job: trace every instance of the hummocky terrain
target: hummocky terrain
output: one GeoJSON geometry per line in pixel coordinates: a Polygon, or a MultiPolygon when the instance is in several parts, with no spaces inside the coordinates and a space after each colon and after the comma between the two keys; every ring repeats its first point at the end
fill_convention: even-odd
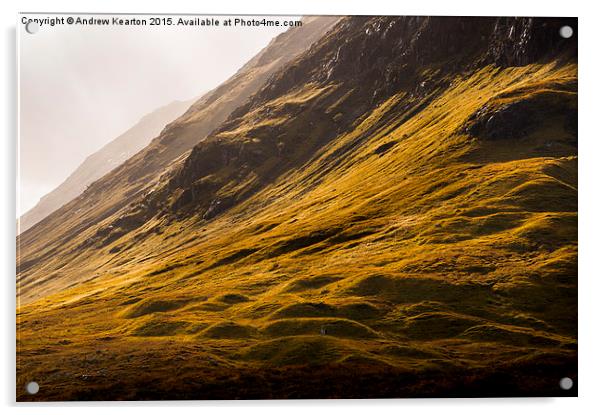
{"type": "Polygon", "coordinates": [[[24,232],[50,214],[79,195],[92,183],[120,165],[136,153],[148,145],[151,139],[159,134],[166,125],[180,116],[190,107],[193,101],[174,101],[142,117],[135,125],[91,155],[62,183],[55,189],[41,198],[35,206],[20,217],[18,233],[24,232]]]}
{"type": "Polygon", "coordinates": [[[17,398],[23,400],[164,399],[576,395],[576,388],[562,392],[558,382],[565,375],[577,381],[577,76],[576,36],[564,40],[557,32],[566,23],[576,29],[576,20],[547,18],[349,17],[308,19],[302,29],[292,29],[277,38],[232,79],[201,99],[141,152],[93,184],[83,194],[18,237],[17,398]],[[34,380],[41,385],[38,395],[27,396],[23,385],[34,380]],[[247,98],[230,102],[239,87],[247,98]]]}

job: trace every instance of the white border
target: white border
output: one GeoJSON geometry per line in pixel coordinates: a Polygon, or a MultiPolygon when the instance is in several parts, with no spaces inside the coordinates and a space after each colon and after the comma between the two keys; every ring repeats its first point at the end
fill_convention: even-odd
{"type": "Polygon", "coordinates": [[[599,121],[600,103],[602,99],[600,43],[600,12],[593,1],[565,1],[527,2],[523,0],[506,0],[493,2],[464,0],[440,1],[345,0],[337,1],[299,0],[295,3],[273,0],[204,2],[191,0],[147,0],[143,2],[131,0],[90,0],[86,2],[71,0],[55,0],[51,2],[39,0],[23,1],[5,0],[0,2],[3,31],[2,77],[5,95],[2,105],[2,125],[4,129],[2,144],[3,167],[2,240],[1,252],[4,268],[2,312],[3,334],[0,344],[3,370],[0,380],[0,403],[11,413],[45,412],[59,414],[105,414],[109,405],[111,413],[124,414],[132,410],[142,410],[151,415],[164,413],[168,408],[175,407],[179,413],[199,413],[216,410],[247,415],[272,413],[282,415],[283,410],[289,415],[297,414],[345,412],[350,415],[361,414],[374,410],[385,413],[425,413],[506,415],[510,412],[545,411],[545,414],[599,413],[601,408],[599,387],[602,383],[599,346],[601,340],[599,303],[602,290],[600,265],[602,244],[600,181],[600,159],[602,155],[602,135],[599,121]],[[244,14],[320,14],[343,15],[349,14],[440,15],[579,16],[579,251],[579,398],[547,399],[458,399],[359,401],[284,401],[117,403],[18,405],[14,403],[14,314],[15,212],[16,96],[15,23],[18,11],[29,12],[95,12],[244,14]]]}

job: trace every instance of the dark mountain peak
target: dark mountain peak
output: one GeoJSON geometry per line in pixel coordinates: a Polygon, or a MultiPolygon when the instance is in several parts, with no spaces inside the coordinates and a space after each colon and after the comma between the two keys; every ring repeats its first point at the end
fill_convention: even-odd
{"type": "Polygon", "coordinates": [[[575,58],[577,51],[577,18],[570,18],[504,17],[496,19],[496,23],[490,36],[487,56],[487,60],[501,66],[520,66],[539,61],[543,61],[564,56],[566,58],[575,58]],[[570,26],[574,32],[571,38],[566,39],[559,35],[559,31],[564,26],[570,26]]]}
{"type": "Polygon", "coordinates": [[[569,56],[576,53],[576,36],[566,40],[559,35],[559,29],[566,24],[576,28],[576,19],[564,18],[550,19],[510,17],[477,17],[469,19],[461,17],[437,17],[406,16],[402,17],[349,17],[342,19],[336,27],[306,54],[273,75],[271,80],[257,93],[255,105],[259,105],[274,96],[280,95],[301,82],[359,82],[359,86],[386,93],[404,86],[414,85],[425,67],[433,67],[451,73],[489,64],[501,66],[519,66],[557,56],[565,51],[569,56]]]}

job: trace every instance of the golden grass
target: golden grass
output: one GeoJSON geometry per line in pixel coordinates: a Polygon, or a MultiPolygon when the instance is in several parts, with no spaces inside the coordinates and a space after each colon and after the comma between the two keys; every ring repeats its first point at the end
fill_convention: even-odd
{"type": "MultiPolygon", "coordinates": [[[[421,372],[452,367],[485,368],[534,357],[571,362],[576,353],[577,161],[571,133],[557,119],[540,125],[525,138],[494,141],[480,140],[465,133],[464,126],[481,107],[523,100],[536,95],[556,100],[557,94],[575,93],[576,66],[548,64],[502,69],[488,67],[467,76],[450,79],[450,87],[435,96],[419,114],[401,123],[394,123],[406,95],[395,95],[358,120],[352,130],[340,134],[302,167],[292,170],[225,214],[199,226],[196,217],[162,225],[162,233],[150,232],[158,223],[154,220],[98,250],[75,250],[89,236],[89,230],[64,243],[73,250],[28,271],[29,281],[46,278],[49,272],[60,274],[51,294],[37,299],[34,286],[23,287],[18,312],[18,386],[31,379],[47,379],[54,389],[45,397],[70,397],[77,390],[111,385],[115,377],[101,372],[115,361],[114,373],[128,374],[128,366],[163,379],[176,379],[187,368],[201,374],[213,367],[240,371],[291,365],[373,365],[421,372]],[[115,246],[127,246],[126,253],[108,253],[115,246]],[[552,151],[542,150],[543,143],[558,142],[552,151]],[[86,386],[82,376],[94,376],[94,386],[86,386]]],[[[311,84],[270,104],[281,109],[320,99],[337,87],[319,88],[311,84]]],[[[251,114],[252,123],[232,132],[250,134],[257,125],[286,124],[286,119],[251,114]]],[[[348,94],[337,92],[342,96],[328,107],[332,114],[348,94]]],[[[217,381],[219,374],[201,375],[217,381]]]]}

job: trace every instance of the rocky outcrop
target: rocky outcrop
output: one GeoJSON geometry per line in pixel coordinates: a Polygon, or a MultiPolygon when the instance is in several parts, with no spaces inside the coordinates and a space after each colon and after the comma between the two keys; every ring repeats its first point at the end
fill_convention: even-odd
{"type": "Polygon", "coordinates": [[[486,104],[471,116],[465,128],[466,132],[476,137],[487,140],[519,139],[527,136],[533,131],[542,128],[543,124],[552,122],[557,119],[561,120],[563,125],[576,133],[577,121],[577,96],[574,92],[559,90],[550,90],[545,92],[531,93],[527,91],[523,94],[502,95],[495,100],[486,104]]]}

